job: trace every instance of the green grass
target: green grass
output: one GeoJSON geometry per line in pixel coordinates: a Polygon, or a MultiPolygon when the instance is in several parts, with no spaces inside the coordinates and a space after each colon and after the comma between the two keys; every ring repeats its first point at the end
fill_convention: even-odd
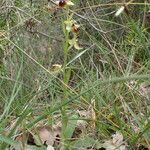
{"type": "MultiPolygon", "coordinates": [[[[50,127],[54,124],[61,122],[60,140],[60,144],[56,146],[59,149],[69,150],[80,149],[86,149],[87,147],[100,148],[104,142],[110,140],[114,133],[120,132],[128,145],[127,149],[150,149],[150,91],[149,86],[142,85],[150,85],[150,35],[148,27],[145,23],[147,18],[146,16],[150,6],[148,2],[133,2],[128,5],[129,15],[124,12],[117,17],[113,14],[117,11],[121,4],[115,4],[109,0],[105,1],[101,0],[97,1],[92,0],[86,1],[73,0],[75,5],[67,8],[54,11],[47,10],[47,1],[33,1],[32,5],[27,1],[20,0],[12,1],[2,0],[2,4],[0,4],[0,149],[11,149],[21,144],[16,139],[21,133],[24,134],[33,130],[38,126],[43,126],[45,125],[50,127]],[[75,35],[66,31],[66,27],[65,21],[70,19],[71,13],[75,14],[71,17],[79,24],[78,42],[82,49],[78,50],[69,46],[69,40],[75,35]],[[77,132],[77,139],[72,139],[79,120],[85,121],[89,125],[84,129],[83,127],[81,135],[77,132]],[[63,65],[61,69],[54,71],[53,64],[63,65]],[[86,116],[79,116],[80,112],[86,113],[86,116]]],[[[46,149],[45,146],[41,147],[32,146],[28,149],[46,149]]],[[[27,141],[21,141],[23,146],[27,141]]]]}

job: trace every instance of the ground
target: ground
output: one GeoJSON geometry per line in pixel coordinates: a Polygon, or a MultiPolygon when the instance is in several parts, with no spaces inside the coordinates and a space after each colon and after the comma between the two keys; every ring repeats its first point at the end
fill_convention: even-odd
{"type": "Polygon", "coordinates": [[[54,150],[84,150],[88,149],[95,150],[99,149],[114,150],[146,150],[150,149],[150,4],[149,0],[84,0],[61,0],[51,1],[30,0],[26,1],[20,0],[1,0],[0,7],[0,150],[54,150]]]}

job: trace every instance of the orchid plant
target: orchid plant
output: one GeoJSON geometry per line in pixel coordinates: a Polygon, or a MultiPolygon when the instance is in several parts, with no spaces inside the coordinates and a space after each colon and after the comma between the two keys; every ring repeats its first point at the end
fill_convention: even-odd
{"type": "MultiPolygon", "coordinates": [[[[64,102],[67,98],[68,100],[68,85],[70,78],[71,71],[71,67],[68,67],[67,65],[69,57],[69,53],[72,48],[79,50],[82,49],[79,45],[78,42],[78,37],[79,29],[80,25],[73,19],[73,14],[70,14],[70,7],[74,5],[74,3],[70,0],[57,0],[56,3],[57,7],[63,9],[64,13],[64,17],[62,17],[62,27],[64,35],[64,45],[63,49],[64,53],[64,62],[62,66],[63,76],[63,80],[64,84],[63,87],[63,91],[64,97],[63,95],[63,100],[64,102]],[[73,35],[71,39],[70,35],[73,35]]],[[[66,128],[68,125],[68,117],[66,112],[66,108],[64,105],[61,109],[62,119],[62,131],[61,135],[62,143],[66,143],[61,145],[62,149],[66,149],[65,145],[67,145],[67,142],[70,142],[66,139],[72,138],[67,136],[69,135],[66,134],[67,130],[66,128]]],[[[58,70],[62,68],[61,67],[60,65],[53,66],[58,69],[58,70]]]]}

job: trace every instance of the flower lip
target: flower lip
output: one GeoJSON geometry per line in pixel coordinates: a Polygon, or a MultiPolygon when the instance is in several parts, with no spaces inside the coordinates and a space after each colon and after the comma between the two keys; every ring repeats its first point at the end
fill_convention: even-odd
{"type": "Polygon", "coordinates": [[[63,7],[67,4],[66,0],[59,0],[59,7],[63,7]]]}
{"type": "Polygon", "coordinates": [[[56,3],[58,6],[63,8],[64,7],[67,5],[70,6],[70,5],[74,5],[74,3],[69,0],[57,0],[56,3]]]}
{"type": "Polygon", "coordinates": [[[79,29],[79,25],[73,23],[72,26],[72,32],[77,33],[78,33],[79,29]]]}

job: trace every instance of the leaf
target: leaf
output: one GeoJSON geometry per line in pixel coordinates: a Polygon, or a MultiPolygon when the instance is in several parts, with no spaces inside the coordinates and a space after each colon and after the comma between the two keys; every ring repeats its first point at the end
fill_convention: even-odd
{"type": "Polygon", "coordinates": [[[88,137],[84,137],[80,138],[77,140],[73,142],[72,141],[73,147],[75,147],[77,149],[81,149],[89,147],[93,147],[98,149],[101,148],[102,148],[102,144],[99,143],[99,142],[92,138],[87,136],[88,137]]]}
{"type": "Polygon", "coordinates": [[[5,36],[6,32],[4,31],[0,31],[0,37],[1,37],[5,36]]]}
{"type": "Polygon", "coordinates": [[[150,83],[149,82],[147,83],[145,82],[141,84],[139,88],[139,93],[144,97],[147,99],[149,99],[150,93],[150,83]]]}
{"type": "Polygon", "coordinates": [[[10,138],[0,135],[0,141],[4,142],[10,145],[15,146],[19,145],[19,143],[15,141],[10,138]]]}
{"type": "Polygon", "coordinates": [[[127,150],[127,143],[123,141],[123,135],[121,133],[117,132],[113,135],[112,134],[112,139],[110,140],[105,141],[105,143],[103,145],[104,148],[106,148],[106,150],[127,150]]]}
{"type": "Polygon", "coordinates": [[[112,142],[118,145],[120,145],[123,141],[123,135],[121,133],[117,132],[115,133],[117,134],[112,135],[113,139],[112,138],[112,142]]]}
{"type": "Polygon", "coordinates": [[[71,138],[76,127],[77,123],[78,115],[73,115],[70,120],[69,120],[66,128],[64,133],[66,138],[69,138],[67,139],[71,138]]]}
{"type": "Polygon", "coordinates": [[[38,135],[35,135],[34,137],[37,145],[44,145],[42,144],[53,145],[54,144],[55,138],[54,132],[49,128],[51,127],[40,127],[36,130],[38,130],[38,135]]]}
{"type": "Polygon", "coordinates": [[[37,147],[37,146],[26,145],[24,149],[25,150],[46,150],[46,147],[44,146],[37,147]]]}
{"type": "Polygon", "coordinates": [[[54,147],[50,145],[48,145],[47,150],[54,150],[54,147]]]}

